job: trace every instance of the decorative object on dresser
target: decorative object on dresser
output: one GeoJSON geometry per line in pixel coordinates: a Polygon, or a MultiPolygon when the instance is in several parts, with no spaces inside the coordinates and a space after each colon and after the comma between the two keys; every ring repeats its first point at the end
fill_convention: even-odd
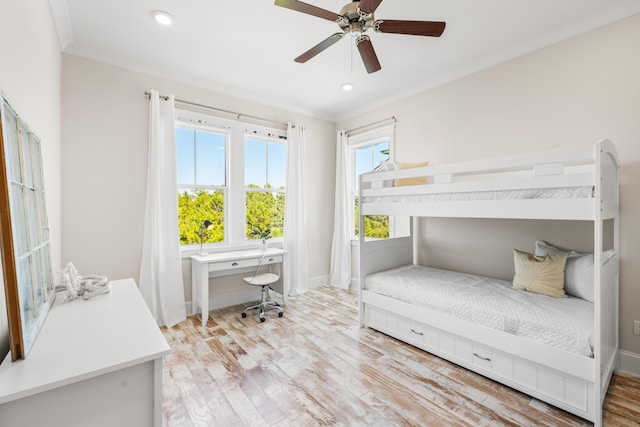
{"type": "Polygon", "coordinates": [[[112,286],[106,276],[91,275],[87,276],[81,276],[73,264],[70,261],[62,271],[62,281],[66,290],[64,297],[63,302],[67,302],[72,301],[81,297],[86,300],[110,292],[112,286]]]}
{"type": "MultiPolygon", "coordinates": [[[[422,293],[391,270],[409,268],[414,264],[413,226],[408,237],[368,240],[360,235],[361,326],[374,328],[593,422],[598,426],[602,426],[602,403],[617,361],[618,341],[619,248],[619,201],[618,158],[614,145],[606,139],[591,145],[406,170],[369,173],[360,176],[360,228],[366,215],[389,215],[421,217],[480,218],[577,221],[593,226],[593,254],[581,254],[561,249],[553,250],[543,242],[536,243],[535,255],[524,255],[530,262],[557,258],[562,265],[574,264],[561,274],[552,267],[554,286],[562,284],[562,294],[556,286],[555,297],[512,289],[507,281],[498,294],[516,293],[514,298],[527,297],[544,309],[556,307],[557,321],[537,321],[530,333],[519,334],[527,329],[520,309],[498,315],[494,298],[467,297],[466,301],[485,299],[488,305],[471,309],[466,304],[458,315],[414,302],[419,299],[433,300],[436,295],[422,293]],[[537,329],[558,322],[565,337],[557,344],[531,339],[534,335],[546,336],[537,329]],[[393,184],[399,178],[424,178],[428,184],[401,186],[393,184]],[[385,289],[374,289],[370,283],[379,274],[386,274],[385,289]],[[593,300],[579,298],[575,293],[590,298],[586,288],[592,289],[593,300]],[[579,256],[586,268],[574,268],[579,256]],[[585,284],[567,284],[576,277],[585,284]],[[575,350],[563,347],[576,340],[575,350]]],[[[472,279],[449,280],[450,288],[454,288],[465,280],[484,282],[486,278],[471,275],[472,279]]],[[[527,290],[546,290],[548,283],[543,280],[527,290]]],[[[451,272],[437,270],[431,274],[446,276],[451,272]]],[[[514,263],[522,263],[522,257],[516,251],[514,263]]],[[[526,279],[534,277],[538,273],[526,273],[526,279]]],[[[446,303],[447,309],[461,301],[446,303]]]]}

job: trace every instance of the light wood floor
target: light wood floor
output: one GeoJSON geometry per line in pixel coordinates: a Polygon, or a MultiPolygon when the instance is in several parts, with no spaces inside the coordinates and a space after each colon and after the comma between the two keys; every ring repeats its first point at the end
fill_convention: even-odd
{"type": "MultiPolygon", "coordinates": [[[[356,293],[324,287],[290,299],[284,317],[269,316],[262,325],[254,315],[241,319],[241,306],[214,311],[205,328],[200,326],[200,315],[194,316],[170,329],[162,329],[172,349],[171,354],[165,357],[163,373],[163,418],[166,427],[209,426],[317,426],[321,425],[368,426],[583,426],[590,423],[373,330],[359,328],[356,293]]],[[[605,405],[604,426],[640,426],[640,378],[621,373],[614,376],[605,405]]]]}

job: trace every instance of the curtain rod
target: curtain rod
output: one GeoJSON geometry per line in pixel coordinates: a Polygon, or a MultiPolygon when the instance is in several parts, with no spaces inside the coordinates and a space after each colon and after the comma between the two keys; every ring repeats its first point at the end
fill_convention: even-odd
{"type": "MultiPolygon", "coordinates": [[[[270,125],[274,125],[286,129],[288,125],[285,123],[281,123],[259,117],[236,112],[219,108],[201,104],[179,99],[175,99],[175,102],[215,111],[227,114],[236,116],[236,120],[241,121],[241,118],[245,118],[253,120],[257,120],[266,123],[270,125]]],[[[166,101],[169,99],[169,96],[163,95],[158,96],[166,101]]],[[[146,97],[150,97],[151,93],[146,91],[144,93],[146,97]]]]}
{"type": "Polygon", "coordinates": [[[395,123],[397,121],[396,120],[395,116],[391,116],[391,117],[384,119],[368,124],[355,128],[346,131],[346,134],[351,134],[355,132],[362,132],[369,129],[369,128],[389,122],[395,123]]]}

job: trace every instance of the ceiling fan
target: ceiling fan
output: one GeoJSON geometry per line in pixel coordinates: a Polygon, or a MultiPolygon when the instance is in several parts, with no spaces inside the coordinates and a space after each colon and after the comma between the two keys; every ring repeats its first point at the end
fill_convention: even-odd
{"type": "Polygon", "coordinates": [[[299,63],[304,63],[334,44],[348,34],[356,38],[355,42],[368,73],[373,73],[380,70],[381,66],[369,37],[363,34],[370,28],[377,32],[437,37],[441,36],[446,26],[446,22],[426,21],[394,20],[375,20],[374,13],[383,0],[355,0],[345,5],[338,14],[297,0],[275,0],[275,5],[336,22],[343,31],[333,34],[293,60],[299,63]]]}

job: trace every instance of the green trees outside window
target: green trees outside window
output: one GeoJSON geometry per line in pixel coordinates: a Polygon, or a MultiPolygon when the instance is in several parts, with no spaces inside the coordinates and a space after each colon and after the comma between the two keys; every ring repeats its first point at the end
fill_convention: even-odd
{"type": "Polygon", "coordinates": [[[213,228],[205,233],[204,242],[220,242],[224,241],[224,195],[223,191],[189,190],[178,194],[178,216],[180,239],[180,245],[196,244],[200,244],[199,229],[204,220],[209,220],[214,224],[213,228]]]}
{"type": "MultiPolygon", "coordinates": [[[[275,193],[258,191],[246,191],[246,198],[245,212],[246,216],[246,240],[262,239],[266,232],[271,237],[277,238],[284,236],[284,216],[285,194],[280,192],[275,193]]],[[[253,184],[248,186],[250,188],[261,188],[253,184]]]]}
{"type": "MultiPolygon", "coordinates": [[[[214,224],[213,228],[205,233],[204,243],[224,242],[224,191],[191,190],[178,193],[178,215],[180,238],[180,245],[200,244],[199,232],[200,226],[204,220],[210,220],[214,224]]],[[[281,193],[259,192],[246,192],[246,236],[247,240],[261,239],[264,232],[268,230],[271,237],[277,238],[283,236],[284,224],[284,216],[285,194],[281,193]]],[[[251,184],[250,188],[259,188],[251,184]]]]}
{"type": "MultiPolygon", "coordinates": [[[[370,216],[365,216],[364,222],[365,228],[365,237],[378,238],[389,238],[389,216],[372,215],[370,216]]],[[[359,203],[358,196],[355,197],[355,236],[359,236],[359,203]]]]}

